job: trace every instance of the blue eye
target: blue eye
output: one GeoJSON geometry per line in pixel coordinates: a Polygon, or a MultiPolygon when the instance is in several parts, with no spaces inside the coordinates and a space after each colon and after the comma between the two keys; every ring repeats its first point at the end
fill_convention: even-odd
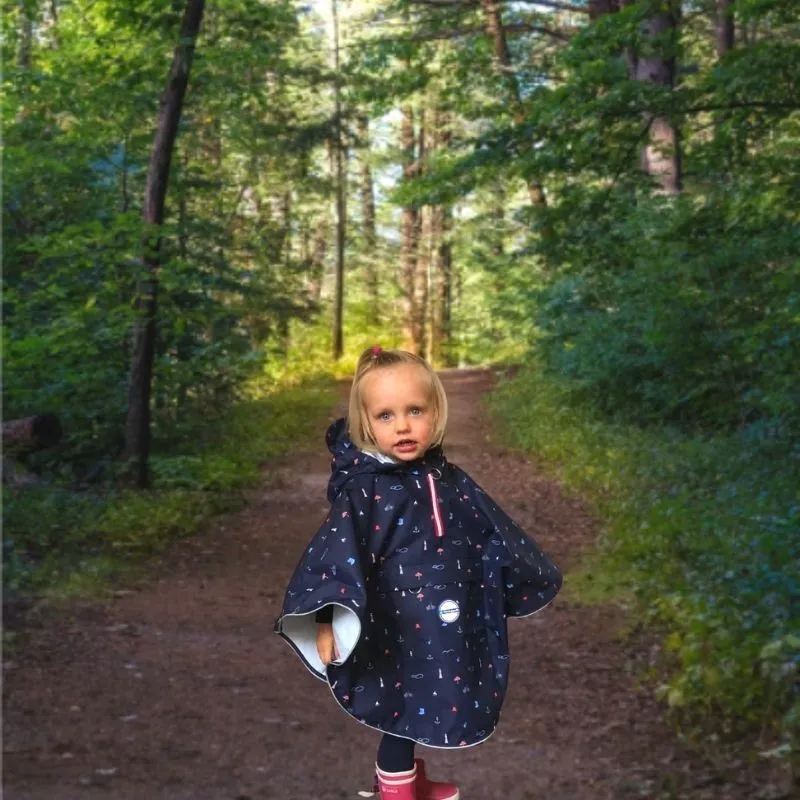
{"type": "Polygon", "coordinates": [[[379,419],[382,421],[387,421],[391,418],[391,414],[388,412],[383,412],[382,414],[381,412],[379,419]]]}

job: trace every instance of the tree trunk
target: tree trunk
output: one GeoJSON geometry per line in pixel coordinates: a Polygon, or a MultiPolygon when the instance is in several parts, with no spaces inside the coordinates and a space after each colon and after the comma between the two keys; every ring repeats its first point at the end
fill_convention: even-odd
{"type": "Polygon", "coordinates": [[[438,247],[437,252],[437,287],[439,315],[438,330],[438,341],[439,361],[445,366],[453,366],[452,347],[452,279],[453,271],[451,238],[452,226],[452,208],[448,205],[440,206],[438,247]]]}
{"type": "Polygon", "coordinates": [[[437,365],[441,362],[442,338],[441,270],[440,257],[440,249],[442,237],[442,206],[438,205],[430,207],[430,254],[431,265],[429,271],[430,276],[429,285],[429,320],[430,334],[428,340],[428,351],[427,356],[429,363],[437,365]]]}
{"type": "Polygon", "coordinates": [[[432,271],[430,309],[430,345],[429,350],[431,362],[436,365],[447,364],[448,340],[449,336],[451,276],[452,260],[450,237],[451,214],[449,206],[440,205],[432,208],[431,237],[433,267],[432,271]]]}
{"type": "Polygon", "coordinates": [[[492,187],[491,195],[492,199],[491,204],[491,216],[494,222],[490,235],[489,248],[492,256],[499,259],[504,255],[505,248],[506,210],[506,188],[503,182],[497,181],[492,187]]]}
{"type": "Polygon", "coordinates": [[[589,17],[592,22],[605,15],[616,13],[619,9],[619,0],[589,0],[589,17]]]}
{"type": "MultiPolygon", "coordinates": [[[[416,353],[418,344],[415,335],[414,321],[417,313],[416,302],[415,279],[417,272],[419,237],[419,212],[415,205],[403,207],[402,217],[401,244],[401,289],[404,311],[403,329],[404,347],[416,353]]],[[[404,105],[401,111],[401,144],[403,151],[403,181],[408,182],[414,179],[418,167],[415,157],[414,109],[409,105],[404,105]]]]}
{"type": "Polygon", "coordinates": [[[759,24],[760,20],[757,18],[752,20],[750,26],[745,22],[740,23],[739,34],[739,38],[744,46],[749,46],[754,45],[758,42],[759,24]]]}
{"type": "Polygon", "coordinates": [[[358,121],[358,136],[362,146],[361,169],[361,186],[362,216],[365,262],[365,276],[370,305],[369,320],[370,324],[378,326],[380,322],[379,293],[376,246],[377,242],[374,187],[369,160],[369,125],[367,117],[360,117],[358,121]]]}
{"type": "Polygon", "coordinates": [[[144,246],[144,275],[137,283],[135,303],[138,318],[134,328],[124,454],[134,471],[136,483],[140,488],[146,487],[148,480],[148,461],[150,445],[150,403],[156,332],[156,304],[158,271],[160,264],[161,235],[172,154],[188,82],[195,46],[203,15],[204,0],[187,0],[181,24],[179,42],[175,50],[165,90],[162,96],[147,175],[142,217],[149,230],[144,246]]]}
{"type": "Polygon", "coordinates": [[[735,23],[733,5],[733,0],[716,0],[715,41],[716,51],[719,58],[724,57],[729,51],[733,49],[735,42],[735,23]]]}
{"type": "MultiPolygon", "coordinates": [[[[520,89],[512,66],[501,15],[499,0],[479,0],[484,14],[486,30],[493,43],[496,67],[502,77],[508,96],[514,120],[519,125],[524,122],[525,116],[520,89]]],[[[537,206],[543,206],[547,204],[545,192],[537,178],[533,177],[527,179],[528,190],[531,203],[537,206]]]]}
{"type": "MultiPolygon", "coordinates": [[[[432,207],[431,231],[432,275],[429,304],[430,308],[430,357],[433,363],[450,366],[450,345],[452,273],[452,254],[451,245],[452,211],[448,203],[432,207]]],[[[433,110],[432,135],[432,150],[437,152],[448,147],[452,137],[450,115],[437,104],[433,110]]]]}
{"type": "MultiPolygon", "coordinates": [[[[179,154],[179,166],[177,178],[178,202],[177,236],[178,246],[178,256],[184,264],[188,263],[189,254],[188,237],[188,221],[189,217],[187,185],[189,166],[189,157],[185,146],[179,154]]],[[[175,409],[174,421],[177,422],[186,404],[190,383],[184,378],[178,388],[175,409]]],[[[175,348],[175,357],[180,364],[189,358],[186,346],[186,342],[189,338],[186,334],[182,334],[177,337],[175,348]]],[[[177,298],[172,298],[174,302],[181,303],[177,298]]],[[[186,292],[181,292],[182,298],[186,297],[186,292]]]]}
{"type": "Polygon", "coordinates": [[[313,247],[310,259],[309,289],[310,297],[315,304],[319,303],[321,298],[322,286],[328,249],[329,223],[330,222],[328,212],[325,212],[318,221],[313,241],[313,247]]]}
{"type": "Polygon", "coordinates": [[[27,70],[31,67],[34,26],[32,17],[27,7],[28,4],[23,0],[19,0],[18,4],[20,17],[20,33],[19,44],[17,54],[17,67],[21,70],[27,70]]]}
{"type": "Polygon", "coordinates": [[[277,233],[275,248],[277,262],[281,263],[286,259],[290,257],[292,244],[291,239],[292,195],[291,190],[287,190],[275,200],[276,211],[276,215],[280,222],[280,226],[277,233]]]}
{"type": "MultiPolygon", "coordinates": [[[[495,181],[491,188],[490,215],[493,222],[488,238],[488,247],[491,257],[491,292],[494,298],[494,305],[502,304],[508,287],[506,282],[507,268],[503,261],[505,250],[507,199],[506,185],[501,181],[495,181]]],[[[489,334],[496,340],[498,333],[498,319],[496,314],[492,313],[490,306],[489,334]]]]}
{"type": "Polygon", "coordinates": [[[128,136],[126,136],[122,143],[122,160],[120,174],[120,194],[119,211],[123,214],[127,212],[129,204],[128,187],[128,153],[129,149],[128,136]]]}
{"type": "Polygon", "coordinates": [[[189,168],[189,157],[184,147],[183,157],[179,159],[178,184],[178,223],[177,227],[178,249],[178,254],[182,261],[186,262],[188,258],[188,223],[187,184],[189,168]]]}
{"type": "MultiPolygon", "coordinates": [[[[431,210],[429,206],[422,206],[418,212],[417,251],[414,280],[414,313],[412,321],[414,352],[426,357],[428,344],[427,323],[431,262],[430,254],[431,234],[431,210]]],[[[424,106],[420,113],[420,121],[415,175],[419,176],[423,173],[425,160],[429,149],[429,136],[427,115],[424,106]]]]}
{"type": "MultiPolygon", "coordinates": [[[[676,39],[677,25],[680,12],[680,0],[661,0],[660,9],[643,25],[645,37],[651,39],[650,54],[644,57],[632,52],[628,53],[629,73],[634,80],[651,82],[663,86],[671,87],[675,85],[676,71],[676,61],[673,50],[676,39]],[[666,43],[669,51],[666,57],[661,53],[666,43]]],[[[640,154],[640,162],[643,170],[659,184],[661,193],[676,194],[681,191],[682,185],[679,131],[673,121],[663,117],[653,116],[649,122],[648,131],[649,141],[640,154]]],[[[624,5],[629,5],[637,0],[625,0],[624,5]]]]}
{"type": "MultiPolygon", "coordinates": [[[[463,305],[463,279],[460,270],[453,270],[451,273],[451,281],[452,289],[450,309],[452,314],[456,308],[461,309],[463,305]]],[[[458,340],[458,330],[454,329],[451,322],[449,334],[448,347],[449,362],[451,366],[459,366],[464,360],[461,344],[458,340]]]]}
{"type": "Polygon", "coordinates": [[[416,301],[416,315],[414,321],[414,329],[416,352],[426,358],[430,357],[429,314],[434,264],[432,256],[433,234],[433,206],[424,206],[420,209],[419,218],[419,249],[417,263],[417,273],[415,281],[416,301]]]}
{"type": "MultiPolygon", "coordinates": [[[[733,49],[735,40],[735,22],[733,4],[733,0],[716,0],[715,31],[715,47],[718,58],[722,59],[733,49]]],[[[730,141],[724,142],[725,135],[724,122],[730,116],[723,111],[716,111],[714,115],[715,138],[725,149],[727,160],[727,169],[730,174],[734,168],[734,160],[737,155],[744,156],[744,152],[737,152],[746,148],[743,142],[730,141]]]]}
{"type": "Polygon", "coordinates": [[[342,121],[338,9],[337,0],[332,0],[333,33],[334,41],[333,51],[335,82],[334,152],[336,176],[336,259],[332,350],[333,360],[338,360],[343,355],[343,316],[345,239],[346,231],[345,176],[341,125],[342,121]]]}
{"type": "MultiPolygon", "coordinates": [[[[130,274],[130,266],[121,259],[116,264],[116,293],[120,307],[130,301],[132,276],[130,274]]],[[[128,161],[128,155],[129,147],[127,134],[122,144],[122,159],[120,179],[120,187],[119,210],[120,214],[125,214],[129,209],[128,175],[129,168],[128,161]]],[[[119,361],[120,367],[130,362],[131,354],[131,338],[127,332],[120,337],[119,350],[119,361]]],[[[118,234],[121,245],[124,240],[122,235],[118,234]]]]}

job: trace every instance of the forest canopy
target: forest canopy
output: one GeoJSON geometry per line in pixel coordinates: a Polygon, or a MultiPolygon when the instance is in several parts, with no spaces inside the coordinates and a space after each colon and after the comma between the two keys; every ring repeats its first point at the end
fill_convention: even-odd
{"type": "Polygon", "coordinates": [[[399,341],[442,364],[481,363],[499,354],[537,353],[542,364],[571,379],[609,409],[624,408],[638,420],[728,428],[759,423],[797,429],[798,297],[798,19],[794,2],[491,2],[345,3],[337,13],[338,46],[332,58],[329,9],[241,0],[206,4],[169,167],[157,265],[149,267],[145,191],[159,107],[184,8],[178,2],[78,2],[7,3],[4,222],[7,417],[58,409],[77,452],[106,453],[122,448],[133,344],[129,340],[144,277],[155,275],[157,334],[151,359],[155,432],[198,410],[229,403],[247,379],[287,351],[292,321],[319,321],[318,346],[323,347],[327,316],[343,301],[351,335],[370,326],[402,331],[399,341]]]}

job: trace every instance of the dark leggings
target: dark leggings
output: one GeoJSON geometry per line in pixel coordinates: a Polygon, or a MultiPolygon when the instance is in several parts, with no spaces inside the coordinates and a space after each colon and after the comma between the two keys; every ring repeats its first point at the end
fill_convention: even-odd
{"type": "Polygon", "coordinates": [[[379,745],[377,757],[378,767],[384,772],[392,773],[410,771],[414,766],[414,760],[415,742],[411,740],[384,734],[379,745]]]}

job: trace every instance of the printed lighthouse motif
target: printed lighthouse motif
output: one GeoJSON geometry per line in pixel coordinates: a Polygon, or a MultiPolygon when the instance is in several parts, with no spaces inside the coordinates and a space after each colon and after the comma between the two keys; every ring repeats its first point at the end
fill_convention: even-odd
{"type": "Polygon", "coordinates": [[[467,474],[445,460],[440,447],[431,449],[423,459],[408,463],[387,463],[356,449],[346,434],[344,420],[338,420],[328,431],[327,442],[334,456],[328,493],[332,510],[304,554],[292,577],[275,630],[291,645],[315,676],[327,681],[337,702],[350,715],[373,728],[439,748],[475,745],[490,736],[497,724],[507,685],[509,660],[506,616],[528,616],[550,603],[562,584],[559,570],[467,474]],[[333,628],[341,658],[325,668],[316,651],[316,611],[333,605],[333,628]]]}

